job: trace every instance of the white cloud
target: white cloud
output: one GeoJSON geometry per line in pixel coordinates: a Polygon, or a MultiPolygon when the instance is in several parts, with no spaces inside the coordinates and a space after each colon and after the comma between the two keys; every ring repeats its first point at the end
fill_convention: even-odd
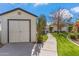
{"type": "Polygon", "coordinates": [[[74,12],[78,13],[79,11],[79,6],[77,7],[71,8],[71,11],[74,12]]]}
{"type": "Polygon", "coordinates": [[[69,19],[70,17],[74,17],[73,16],[70,12],[69,10],[65,9],[61,10],[60,9],[61,15],[62,13],[63,18],[69,19]]]}
{"type": "Polygon", "coordinates": [[[42,5],[48,5],[48,3],[34,3],[34,7],[36,7],[42,5]]]}

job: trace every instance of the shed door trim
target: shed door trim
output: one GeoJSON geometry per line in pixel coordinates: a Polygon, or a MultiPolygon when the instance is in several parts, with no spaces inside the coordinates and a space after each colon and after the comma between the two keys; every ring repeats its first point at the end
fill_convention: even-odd
{"type": "Polygon", "coordinates": [[[31,42],[31,20],[29,19],[8,19],[8,20],[7,24],[8,22],[7,27],[7,32],[8,36],[7,34],[8,44],[9,42],[9,22],[10,20],[19,21],[29,21],[29,27],[30,25],[29,30],[29,42],[31,42]]]}

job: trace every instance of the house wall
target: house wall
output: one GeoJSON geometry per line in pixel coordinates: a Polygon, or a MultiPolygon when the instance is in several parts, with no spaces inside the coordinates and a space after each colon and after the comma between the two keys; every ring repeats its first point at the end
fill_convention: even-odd
{"type": "Polygon", "coordinates": [[[53,27],[52,32],[57,31],[57,27],[53,27]]]}
{"type": "Polygon", "coordinates": [[[8,21],[7,23],[8,19],[30,19],[31,21],[31,42],[35,42],[36,40],[36,17],[33,16],[20,10],[17,10],[3,15],[1,17],[0,15],[0,19],[2,24],[1,23],[2,28],[1,35],[1,41],[3,44],[8,43],[7,35],[8,31],[7,33],[7,28],[8,24],[7,26],[8,21]],[[19,11],[21,14],[20,16],[18,13],[19,11]]]}
{"type": "Polygon", "coordinates": [[[64,31],[68,32],[68,27],[64,27],[63,26],[62,31],[64,31]]]}
{"type": "MultiPolygon", "coordinates": [[[[62,31],[64,31],[68,32],[68,27],[64,27],[63,26],[62,31]]],[[[57,31],[57,27],[53,27],[52,32],[57,31]]]]}

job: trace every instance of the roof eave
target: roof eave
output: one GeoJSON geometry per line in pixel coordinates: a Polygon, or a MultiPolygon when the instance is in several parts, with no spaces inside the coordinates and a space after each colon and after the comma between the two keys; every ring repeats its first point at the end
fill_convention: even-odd
{"type": "Polygon", "coordinates": [[[31,13],[27,11],[20,8],[17,8],[3,13],[1,14],[0,15],[1,16],[5,14],[9,13],[16,10],[20,10],[24,11],[24,12],[29,14],[35,17],[39,17],[38,16],[31,13]]]}

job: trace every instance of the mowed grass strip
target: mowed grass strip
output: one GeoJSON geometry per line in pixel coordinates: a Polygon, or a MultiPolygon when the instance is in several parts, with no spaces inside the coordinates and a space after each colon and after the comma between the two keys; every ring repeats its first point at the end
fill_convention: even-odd
{"type": "Polygon", "coordinates": [[[60,34],[56,33],[51,33],[56,37],[57,41],[57,51],[59,56],[79,56],[79,46],[76,45],[69,41],[67,38],[60,34]]]}

